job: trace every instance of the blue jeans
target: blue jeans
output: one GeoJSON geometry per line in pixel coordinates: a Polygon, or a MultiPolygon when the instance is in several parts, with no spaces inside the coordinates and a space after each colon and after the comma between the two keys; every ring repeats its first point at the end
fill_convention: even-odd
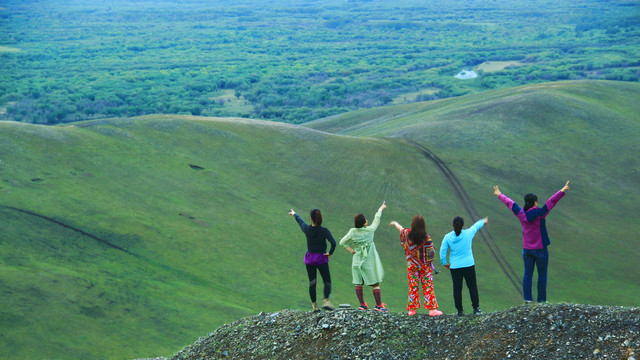
{"type": "Polygon", "coordinates": [[[544,247],[543,249],[523,249],[524,270],[523,285],[524,301],[533,301],[532,290],[532,282],[534,266],[537,268],[538,275],[537,294],[537,302],[546,302],[547,271],[549,258],[548,248],[544,247]]]}

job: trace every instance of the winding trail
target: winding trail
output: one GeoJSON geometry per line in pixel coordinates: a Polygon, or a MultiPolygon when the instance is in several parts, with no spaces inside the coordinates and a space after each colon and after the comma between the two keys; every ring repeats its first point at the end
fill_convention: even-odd
{"type": "MultiPolygon", "coordinates": [[[[413,140],[406,139],[407,142],[415,146],[425,157],[433,162],[440,170],[449,184],[453,187],[454,191],[470,217],[474,219],[479,219],[481,217],[472,202],[470,197],[460,182],[444,161],[423,145],[413,140]]],[[[519,278],[502,253],[499,247],[485,226],[479,232],[482,239],[489,249],[495,261],[500,267],[505,275],[510,281],[518,293],[522,296],[523,294],[519,278]]]]}
{"type": "Polygon", "coordinates": [[[12,206],[0,205],[0,208],[2,208],[34,216],[55,224],[67,229],[71,230],[105,245],[112,248],[125,253],[137,259],[158,267],[166,271],[180,276],[196,284],[199,284],[211,287],[214,286],[210,281],[174,267],[168,265],[160,261],[132,252],[124,248],[92,234],[75,227],[69,225],[63,222],[47,216],[28,210],[17,208],[12,206]]]}
{"type": "Polygon", "coordinates": [[[36,213],[31,211],[10,206],[0,205],[0,207],[27,214],[33,216],[38,217],[50,222],[54,223],[63,227],[79,233],[85,236],[95,240],[108,246],[126,253],[134,256],[139,257],[138,255],[132,253],[125,249],[106,240],[100,238],[92,234],[86,232],[82,230],[66,224],[58,220],[36,213]]]}

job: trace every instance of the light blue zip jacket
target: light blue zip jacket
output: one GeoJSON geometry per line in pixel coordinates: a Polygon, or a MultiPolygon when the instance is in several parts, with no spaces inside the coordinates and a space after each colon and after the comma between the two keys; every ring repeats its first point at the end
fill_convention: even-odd
{"type": "Polygon", "coordinates": [[[467,229],[462,230],[459,236],[456,236],[455,232],[453,231],[445,235],[442,242],[440,250],[440,258],[442,265],[447,265],[447,250],[450,249],[450,253],[449,257],[450,269],[455,269],[469,267],[475,265],[472,249],[472,241],[475,235],[484,225],[484,220],[480,218],[474,225],[467,229]]]}

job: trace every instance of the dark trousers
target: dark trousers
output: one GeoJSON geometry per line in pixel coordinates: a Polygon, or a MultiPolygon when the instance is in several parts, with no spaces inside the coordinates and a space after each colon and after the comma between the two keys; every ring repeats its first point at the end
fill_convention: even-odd
{"type": "Polygon", "coordinates": [[[524,270],[523,283],[523,292],[525,301],[533,301],[532,290],[532,282],[534,267],[537,268],[538,277],[537,290],[537,302],[546,302],[547,271],[549,258],[548,250],[545,246],[543,249],[523,249],[524,270]]]}
{"type": "Polygon", "coordinates": [[[453,285],[453,293],[455,306],[459,313],[463,311],[462,300],[462,293],[463,279],[464,279],[468,287],[473,308],[476,309],[479,307],[479,298],[476,279],[475,266],[476,265],[468,267],[455,269],[450,269],[453,285]]]}
{"type": "Polygon", "coordinates": [[[329,298],[331,293],[331,279],[329,267],[329,263],[326,263],[318,266],[310,265],[306,265],[309,281],[309,292],[310,298],[312,302],[316,302],[316,293],[317,271],[318,269],[323,280],[324,286],[324,298],[329,298]]]}

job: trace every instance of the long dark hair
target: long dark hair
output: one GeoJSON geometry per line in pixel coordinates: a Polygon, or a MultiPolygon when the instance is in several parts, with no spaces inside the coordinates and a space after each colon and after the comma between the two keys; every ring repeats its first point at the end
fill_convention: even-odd
{"type": "Polygon", "coordinates": [[[532,193],[529,193],[524,196],[525,205],[523,210],[526,212],[531,208],[534,207],[538,199],[536,195],[532,193]]]}
{"type": "Polygon", "coordinates": [[[364,215],[360,213],[354,216],[354,224],[356,228],[360,228],[364,227],[365,223],[366,223],[366,219],[364,215]]]}
{"type": "Polygon", "coordinates": [[[459,236],[464,225],[464,220],[462,217],[458,216],[455,216],[453,220],[453,225],[456,236],[459,236]]]}
{"type": "Polygon", "coordinates": [[[312,209],[310,212],[310,217],[313,223],[313,226],[316,227],[320,227],[322,223],[323,220],[321,212],[319,209],[312,209]]]}
{"type": "Polygon", "coordinates": [[[411,231],[408,236],[412,243],[416,245],[421,245],[426,237],[426,227],[424,219],[421,215],[415,215],[412,220],[411,227],[411,231]]]}

